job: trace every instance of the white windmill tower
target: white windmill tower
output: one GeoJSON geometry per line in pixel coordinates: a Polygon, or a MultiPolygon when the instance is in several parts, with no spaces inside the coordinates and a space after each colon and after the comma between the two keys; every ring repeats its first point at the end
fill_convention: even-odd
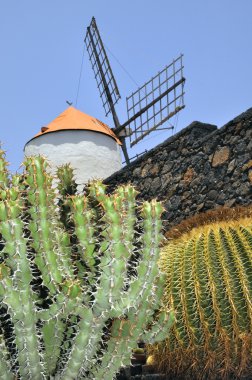
{"type": "Polygon", "coordinates": [[[52,171],[56,171],[57,167],[70,162],[74,172],[77,185],[83,185],[93,178],[105,178],[121,168],[120,141],[109,127],[101,121],[82,112],[71,106],[62,113],[46,127],[42,127],[40,132],[27,142],[24,149],[25,156],[38,155],[46,156],[49,160],[52,171]]]}

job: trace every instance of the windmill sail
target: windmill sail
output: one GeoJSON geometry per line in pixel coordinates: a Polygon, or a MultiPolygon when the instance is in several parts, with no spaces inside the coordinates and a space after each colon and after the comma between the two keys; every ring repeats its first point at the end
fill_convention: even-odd
{"type": "MultiPolygon", "coordinates": [[[[100,34],[96,24],[95,18],[93,17],[90,25],[87,29],[85,40],[86,46],[95,76],[100,95],[102,101],[106,116],[111,112],[112,112],[113,117],[117,119],[115,111],[114,106],[118,101],[121,97],[110,65],[100,34]]],[[[116,121],[116,126],[120,125],[116,121]]]]}
{"type": "MultiPolygon", "coordinates": [[[[126,98],[128,117],[128,121],[123,124],[120,128],[125,128],[127,125],[130,132],[130,141],[131,147],[136,144],[151,132],[157,129],[169,119],[185,107],[184,102],[184,85],[185,79],[183,76],[183,70],[184,66],[182,61],[183,55],[181,55],[170,64],[167,66],[153,78],[147,82],[130,96],[126,98]]],[[[171,129],[174,127],[167,127],[161,129],[171,129]]]]}
{"type": "Polygon", "coordinates": [[[127,164],[130,162],[127,151],[126,138],[130,137],[130,143],[131,147],[136,144],[153,131],[163,129],[172,129],[172,126],[164,127],[163,124],[185,107],[184,102],[184,85],[185,79],[183,76],[183,56],[182,54],[170,64],[136,91],[126,98],[128,119],[124,124],[120,124],[115,108],[115,105],[121,97],[98,29],[96,23],[94,16],[86,32],[85,43],[95,76],[97,84],[99,90],[106,116],[111,112],[113,117],[114,123],[113,131],[120,139],[122,143],[122,148],[127,164]]]}

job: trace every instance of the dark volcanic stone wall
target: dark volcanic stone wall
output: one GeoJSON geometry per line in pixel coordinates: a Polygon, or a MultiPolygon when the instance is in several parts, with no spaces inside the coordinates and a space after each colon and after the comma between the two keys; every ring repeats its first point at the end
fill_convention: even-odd
{"type": "Polygon", "coordinates": [[[109,191],[113,190],[117,185],[130,182],[135,185],[140,192],[139,198],[145,200],[155,198],[163,201],[166,209],[164,215],[165,223],[171,226],[192,215],[224,205],[231,207],[235,205],[243,205],[252,203],[252,107],[245,112],[219,129],[216,126],[195,122],[136,160],[128,167],[123,168],[104,181],[108,186],[109,191]]]}

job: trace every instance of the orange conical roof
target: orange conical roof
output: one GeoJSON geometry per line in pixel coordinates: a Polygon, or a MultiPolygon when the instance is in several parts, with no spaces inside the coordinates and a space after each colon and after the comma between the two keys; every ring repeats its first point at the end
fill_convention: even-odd
{"type": "Polygon", "coordinates": [[[41,128],[41,132],[40,132],[33,137],[34,138],[38,137],[45,134],[65,130],[89,130],[97,132],[103,133],[110,136],[115,139],[116,142],[121,145],[120,141],[111,129],[105,124],[99,120],[82,112],[71,106],[63,112],[50,123],[46,126],[41,128]]]}

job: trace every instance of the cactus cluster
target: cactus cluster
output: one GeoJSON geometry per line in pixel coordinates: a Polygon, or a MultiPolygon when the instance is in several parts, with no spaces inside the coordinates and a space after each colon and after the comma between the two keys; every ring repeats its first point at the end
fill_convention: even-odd
{"type": "Polygon", "coordinates": [[[51,175],[47,173],[47,161],[42,157],[29,157],[24,164],[24,174],[11,176],[8,172],[5,153],[0,151],[0,306],[1,310],[0,325],[0,379],[22,379],[26,380],[55,379],[67,380],[76,379],[113,379],[120,366],[130,364],[131,350],[136,347],[139,339],[149,342],[161,340],[166,336],[173,320],[172,314],[164,312],[157,315],[156,310],[160,308],[164,277],[159,275],[157,265],[161,236],[161,220],[162,206],[155,200],[136,206],[136,190],[129,185],[117,189],[113,194],[107,195],[103,184],[98,181],[90,184],[85,194],[76,194],[76,186],[73,182],[71,169],[67,166],[59,170],[59,181],[57,189],[51,175]]]}
{"type": "Polygon", "coordinates": [[[252,208],[240,208],[229,211],[225,209],[212,212],[184,223],[168,233],[168,241],[161,251],[160,267],[167,275],[164,297],[165,304],[173,308],[175,313],[175,322],[165,342],[154,345],[149,350],[156,363],[174,378],[192,379],[240,378],[244,375],[252,376],[252,237],[252,208]]]}

